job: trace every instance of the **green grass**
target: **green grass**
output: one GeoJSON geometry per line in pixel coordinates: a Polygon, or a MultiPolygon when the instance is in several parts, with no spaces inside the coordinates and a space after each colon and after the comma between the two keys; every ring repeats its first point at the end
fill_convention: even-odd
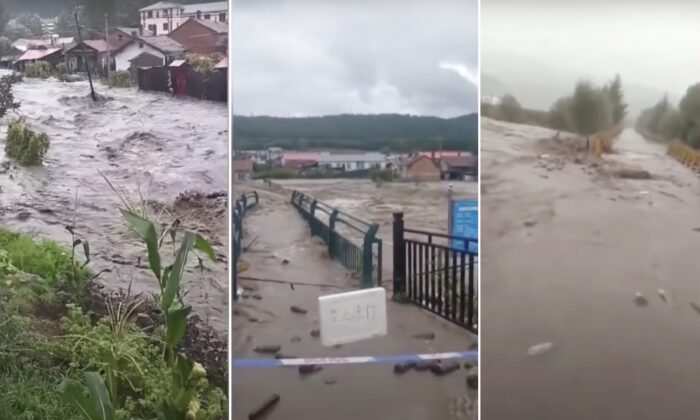
{"type": "Polygon", "coordinates": [[[0,418],[19,420],[53,419],[68,420],[79,420],[80,418],[72,407],[68,406],[61,397],[57,389],[62,379],[61,375],[54,371],[31,369],[13,366],[8,370],[0,371],[0,418]]]}
{"type": "MultiPolygon", "coordinates": [[[[53,287],[59,287],[64,280],[73,278],[74,265],[71,256],[71,251],[52,240],[36,240],[27,235],[16,233],[0,227],[0,251],[5,251],[10,262],[19,271],[36,275],[46,280],[47,284],[53,287]]],[[[76,273],[79,279],[86,279],[90,274],[88,269],[76,269],[76,273]]],[[[2,271],[0,271],[0,281],[2,277],[2,271]]]]}

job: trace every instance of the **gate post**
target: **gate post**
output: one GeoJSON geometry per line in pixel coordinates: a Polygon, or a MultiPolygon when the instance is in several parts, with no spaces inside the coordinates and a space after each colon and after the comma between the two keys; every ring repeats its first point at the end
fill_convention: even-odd
{"type": "Polygon", "coordinates": [[[329,231],[327,241],[330,258],[334,260],[334,249],[333,245],[334,241],[334,233],[336,220],[338,219],[339,211],[337,208],[334,208],[329,218],[329,231]]]}
{"type": "Polygon", "coordinates": [[[406,286],[406,263],[405,259],[406,255],[406,245],[404,239],[404,227],[403,212],[393,213],[393,275],[394,283],[393,298],[399,298],[405,296],[406,286]]]}
{"type": "Polygon", "coordinates": [[[237,276],[238,262],[240,258],[241,227],[240,218],[239,214],[238,209],[234,209],[232,214],[233,218],[234,230],[232,237],[233,264],[232,279],[232,292],[232,300],[236,302],[238,298],[237,291],[237,276]]]}
{"type": "Polygon", "coordinates": [[[373,244],[376,238],[376,234],[379,228],[378,224],[373,224],[369,226],[368,230],[365,234],[363,244],[363,253],[362,276],[361,284],[362,288],[368,288],[372,287],[374,283],[372,278],[373,270],[373,244]]]}

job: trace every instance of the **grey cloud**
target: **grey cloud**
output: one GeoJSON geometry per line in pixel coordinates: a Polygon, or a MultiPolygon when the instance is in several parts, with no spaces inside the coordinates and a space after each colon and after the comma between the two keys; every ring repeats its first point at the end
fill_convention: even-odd
{"type": "Polygon", "coordinates": [[[236,1],[233,6],[232,55],[234,112],[241,114],[312,115],[348,112],[362,113],[393,112],[451,116],[473,112],[477,109],[477,86],[458,74],[440,67],[441,62],[456,63],[476,74],[478,50],[476,0],[445,0],[440,2],[422,0],[367,2],[280,1],[266,0],[262,2],[236,1]]]}

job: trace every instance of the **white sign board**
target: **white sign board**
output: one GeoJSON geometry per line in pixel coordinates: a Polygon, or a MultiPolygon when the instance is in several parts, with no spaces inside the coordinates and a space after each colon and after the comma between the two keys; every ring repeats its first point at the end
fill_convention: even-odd
{"type": "Polygon", "coordinates": [[[322,345],[331,346],[359,341],[378,336],[383,336],[387,334],[387,317],[385,288],[374,288],[324,296],[319,297],[320,330],[322,345]]]}

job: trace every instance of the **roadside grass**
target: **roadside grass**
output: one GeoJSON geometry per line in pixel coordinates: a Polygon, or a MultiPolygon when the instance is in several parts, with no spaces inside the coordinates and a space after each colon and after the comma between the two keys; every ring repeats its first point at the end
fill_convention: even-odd
{"type": "MultiPolygon", "coordinates": [[[[0,397],[0,418],[25,420],[44,419],[74,420],[92,418],[82,416],[74,401],[77,393],[79,398],[89,398],[81,384],[85,376],[97,374],[104,378],[103,387],[110,400],[112,418],[118,420],[149,420],[163,417],[163,404],[176,396],[188,395],[184,405],[175,407],[183,414],[194,414],[197,420],[219,419],[226,411],[226,397],[221,389],[211,386],[199,364],[190,362],[184,382],[174,372],[180,371],[186,359],[177,352],[170,325],[146,317],[143,310],[144,298],[131,296],[130,291],[116,302],[107,297],[105,314],[100,315],[88,312],[81,306],[83,299],[75,293],[67,293],[61,288],[76,276],[82,283],[91,279],[91,274],[69,249],[51,240],[37,240],[0,227],[0,397]]],[[[73,235],[76,246],[84,242],[73,235]]],[[[197,238],[195,245],[207,249],[197,238]]],[[[178,309],[168,309],[167,314],[177,313],[178,309]]],[[[184,323],[177,328],[184,334],[184,323]]]]}

